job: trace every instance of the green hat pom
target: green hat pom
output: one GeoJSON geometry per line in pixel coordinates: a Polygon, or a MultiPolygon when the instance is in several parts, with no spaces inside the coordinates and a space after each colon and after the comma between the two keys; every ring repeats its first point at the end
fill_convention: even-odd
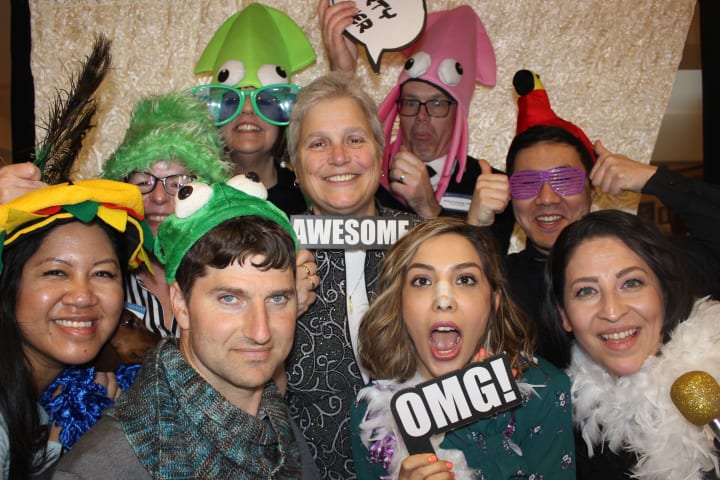
{"type": "Polygon", "coordinates": [[[221,182],[229,178],[231,169],[228,163],[224,161],[224,145],[219,131],[211,118],[205,105],[195,98],[185,93],[172,93],[147,98],[138,102],[132,115],[129,127],[121,144],[105,163],[102,176],[107,179],[124,180],[130,173],[138,171],[149,171],[153,164],[159,161],[177,161],[185,165],[189,171],[207,182],[221,182]]]}

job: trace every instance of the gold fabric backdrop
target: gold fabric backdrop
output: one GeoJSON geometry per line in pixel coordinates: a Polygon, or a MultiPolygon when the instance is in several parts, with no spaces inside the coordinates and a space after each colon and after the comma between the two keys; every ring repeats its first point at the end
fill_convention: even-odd
{"type": "MultiPolygon", "coordinates": [[[[503,169],[506,150],[514,134],[517,106],[511,78],[518,69],[529,68],[541,75],[555,113],[581,126],[592,140],[601,139],[608,148],[648,164],[669,98],[696,2],[692,0],[585,0],[581,1],[555,0],[528,2],[523,0],[425,1],[429,12],[447,9],[463,3],[471,4],[485,25],[496,52],[498,73],[495,88],[477,87],[471,109],[469,153],[503,169]]],[[[113,70],[101,89],[97,127],[86,137],[77,178],[93,177],[100,171],[102,163],[122,139],[134,101],[145,95],[182,89],[198,83],[193,73],[194,63],[216,29],[228,17],[251,2],[246,1],[174,0],[30,0],[32,23],[32,66],[36,87],[36,118],[44,119],[55,88],[63,88],[81,60],[89,53],[95,33],[104,33],[112,40],[113,70]]],[[[265,4],[285,11],[302,27],[316,48],[318,62],[293,77],[293,82],[303,85],[329,69],[320,37],[316,0],[263,0],[265,4]]],[[[358,71],[379,103],[392,86],[405,59],[398,53],[383,54],[380,76],[373,74],[362,51],[358,71]]],[[[595,208],[613,206],[634,211],[639,196],[624,195],[618,199],[601,198],[595,208]]]]}

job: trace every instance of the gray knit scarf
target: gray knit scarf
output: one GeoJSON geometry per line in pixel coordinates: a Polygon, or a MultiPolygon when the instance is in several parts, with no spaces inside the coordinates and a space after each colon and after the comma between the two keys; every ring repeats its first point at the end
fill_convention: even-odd
{"type": "Polygon", "coordinates": [[[290,423],[288,409],[276,386],[271,381],[264,389],[261,407],[268,416],[263,419],[252,416],[232,405],[204,380],[187,362],[172,338],[166,338],[146,356],[143,366],[133,386],[122,395],[107,414],[120,422],[127,438],[139,460],[155,479],[293,479],[301,477],[299,454],[290,423]]]}

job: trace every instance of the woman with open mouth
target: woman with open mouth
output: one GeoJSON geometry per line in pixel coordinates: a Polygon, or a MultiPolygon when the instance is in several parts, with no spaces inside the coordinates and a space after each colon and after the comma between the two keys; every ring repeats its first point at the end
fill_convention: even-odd
{"type": "MultiPolygon", "coordinates": [[[[390,249],[381,268],[377,297],[364,317],[359,330],[360,360],[373,379],[360,392],[351,414],[353,453],[359,479],[384,478],[414,479],[491,478],[495,479],[526,478],[575,479],[575,473],[568,377],[545,360],[533,356],[533,337],[525,317],[510,298],[501,266],[501,258],[491,232],[451,218],[440,218],[420,223],[390,249]],[[458,379],[466,379],[477,361],[501,358],[496,356],[503,353],[510,378],[514,375],[518,391],[517,401],[493,412],[490,417],[468,416],[466,421],[445,431],[428,432],[429,451],[414,453],[405,440],[403,432],[391,410],[391,402],[396,393],[439,378],[449,378],[449,383],[437,385],[443,392],[445,413],[453,411],[448,386],[456,373],[458,379]]],[[[467,385],[463,395],[452,395],[458,412],[463,411],[464,402],[474,407],[493,396],[482,386],[483,396],[472,394],[473,385],[467,385]]],[[[430,414],[437,428],[441,422],[430,414]]]]}
{"type": "MultiPolygon", "coordinates": [[[[691,410],[702,416],[701,402],[711,402],[712,393],[700,393],[700,388],[711,388],[712,379],[720,379],[720,303],[707,297],[695,301],[688,276],[691,264],[652,223],[626,212],[607,210],[591,213],[566,228],[553,246],[546,270],[546,295],[542,315],[553,344],[559,349],[572,348],[568,373],[572,381],[573,418],[575,423],[578,479],[615,479],[638,478],[657,480],[675,478],[694,479],[717,478],[718,451],[700,425],[691,423],[680,410],[685,402],[696,402],[696,408],[691,410]],[[672,386],[678,378],[691,371],[703,371],[705,380],[694,388],[700,396],[690,395],[679,406],[671,394],[672,386]]],[[[720,387],[714,382],[716,403],[720,387]]]]}

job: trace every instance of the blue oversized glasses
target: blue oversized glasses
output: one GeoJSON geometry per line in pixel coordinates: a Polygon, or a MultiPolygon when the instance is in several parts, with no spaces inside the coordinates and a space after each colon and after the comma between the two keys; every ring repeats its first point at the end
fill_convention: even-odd
{"type": "Polygon", "coordinates": [[[289,122],[291,109],[300,90],[299,86],[291,84],[275,84],[262,87],[258,89],[239,89],[225,85],[217,84],[195,86],[191,91],[194,96],[204,102],[207,106],[209,111],[217,126],[223,126],[234,120],[242,111],[246,98],[249,97],[254,111],[262,119],[268,123],[278,126],[286,126],[289,122]]]}
{"type": "Polygon", "coordinates": [[[509,180],[510,184],[511,195],[513,199],[529,199],[538,195],[541,191],[543,184],[547,182],[555,193],[561,196],[569,196],[578,194],[582,192],[585,186],[585,181],[586,175],[584,171],[578,168],[572,167],[561,167],[548,170],[531,170],[519,172],[511,175],[509,180]]]}

